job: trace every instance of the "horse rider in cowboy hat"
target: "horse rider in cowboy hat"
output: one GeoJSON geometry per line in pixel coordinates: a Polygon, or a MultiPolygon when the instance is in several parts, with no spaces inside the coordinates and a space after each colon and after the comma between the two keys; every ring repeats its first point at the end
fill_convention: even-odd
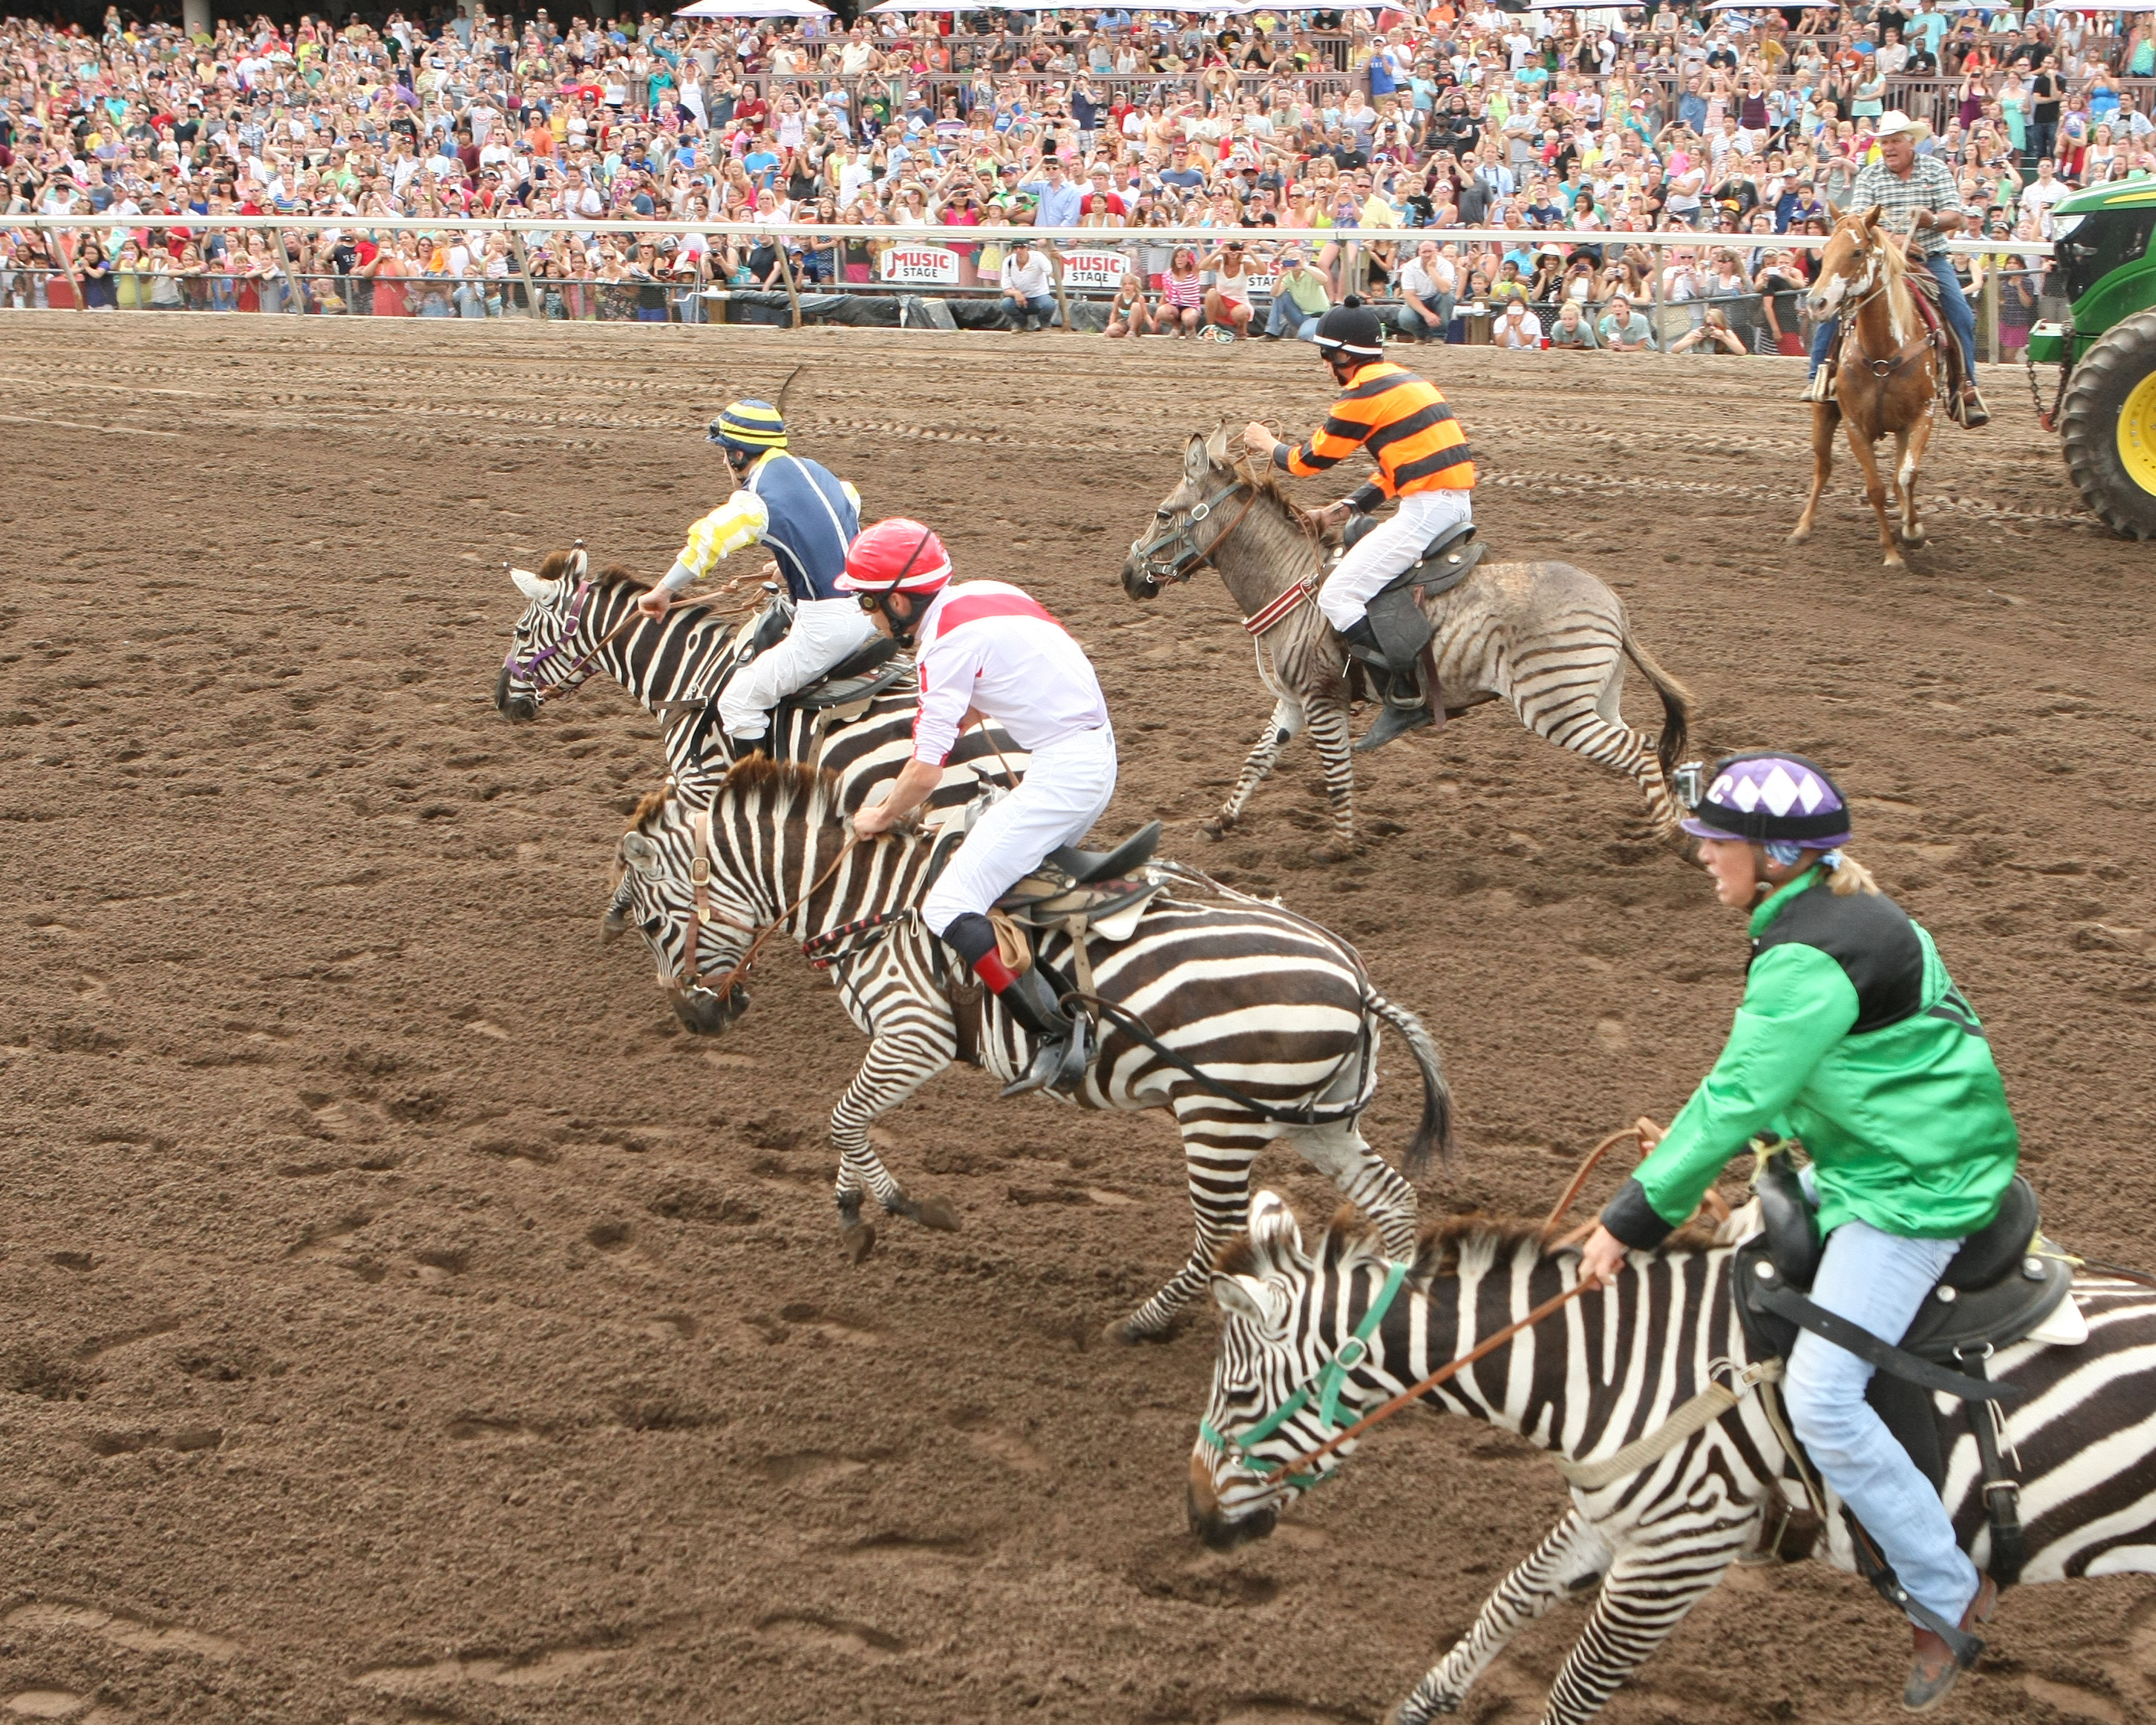
{"type": "MultiPolygon", "coordinates": [[[[774,554],[760,574],[775,570],[783,578],[797,608],[788,636],[732,676],[718,698],[720,721],[736,756],[767,748],[771,711],[783,697],[809,685],[875,638],[874,625],[836,585],[859,524],[859,493],[818,463],[791,454],[779,411],[762,401],[743,400],[729,404],[707,427],[708,441],[720,448],[739,487],[725,503],[691,526],[683,548],[663,580],[639,602],[639,610],[654,618],[664,616],[676,594],[729,556],[760,542],[774,554]]],[[[744,571],[720,590],[731,592],[754,577],[744,571]]]]}
{"type": "Polygon", "coordinates": [[[1319,608],[1343,640],[1369,662],[1385,665],[1391,681],[1382,712],[1358,748],[1372,749],[1433,720],[1417,663],[1389,661],[1365,614],[1368,603],[1386,584],[1415,564],[1434,537],[1455,524],[1471,521],[1476,470],[1466,434],[1435,386],[1385,359],[1378,314],[1352,296],[1320,319],[1313,341],[1342,392],[1323,425],[1300,448],[1281,442],[1259,422],[1248,424],[1243,438],[1250,456],[1301,477],[1322,472],[1360,448],[1376,462],[1376,475],[1349,496],[1316,512],[1320,525],[1337,525],[1355,512],[1368,513],[1386,497],[1399,500],[1396,514],[1359,538],[1342,556],[1316,596],[1319,608]]]}
{"type": "Polygon", "coordinates": [[[947,756],[965,725],[978,718],[1004,726],[1031,757],[1019,786],[982,813],[922,901],[921,920],[1039,1040],[1029,1070],[1003,1091],[1007,1096],[1045,1087],[1067,1091],[1081,1079],[1090,1060],[1083,1019],[1067,1014],[1038,965],[1014,973],[1001,955],[988,913],[1003,895],[1055,847],[1080,841],[1108,806],[1116,783],[1116,750],[1103,694],[1086,655],[1050,614],[1015,586],[990,580],[951,585],[952,564],[936,533],[916,521],[897,517],[872,525],[854,541],[840,583],[880,629],[916,649],[921,693],[911,757],[885,793],[855,814],[855,834],[870,839],[919,807],[940,783],[947,756]]]}
{"type": "MultiPolygon", "coordinates": [[[[1863,167],[1856,175],[1847,207],[1856,211],[1879,206],[1882,226],[1905,236],[1905,253],[1923,265],[1937,285],[1943,316],[1959,347],[1961,384],[1953,416],[1971,429],[1987,424],[1990,416],[1975,384],[1975,321],[1944,246],[1948,237],[1961,231],[1980,232],[1980,221],[1960,200],[1952,172],[1938,153],[1919,153],[1917,146],[1932,136],[1929,125],[1898,111],[1885,113],[1875,129],[1879,159],[1863,167]]],[[[1830,399],[1831,371],[1823,363],[1834,350],[1840,326],[1839,319],[1821,324],[1815,332],[1810,353],[1811,372],[1802,398],[1815,401],[1830,399]]]]}

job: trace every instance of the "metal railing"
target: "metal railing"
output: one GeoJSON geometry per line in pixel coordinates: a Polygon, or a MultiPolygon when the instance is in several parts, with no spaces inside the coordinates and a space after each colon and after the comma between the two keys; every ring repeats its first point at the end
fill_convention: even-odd
{"type": "MultiPolygon", "coordinates": [[[[200,216],[23,215],[0,217],[0,231],[38,228],[58,235],[59,261],[0,267],[0,274],[44,279],[48,287],[65,275],[71,304],[87,309],[67,239],[74,234],[185,228],[191,234],[266,232],[273,244],[276,272],[191,274],[182,278],[177,306],[145,299],[142,287],[173,280],[174,271],[136,271],[135,305],[141,309],[236,310],[243,282],[252,281],[258,307],[286,312],[380,314],[381,279],[304,269],[294,264],[287,236],[413,234],[431,239],[508,238],[516,268],[490,275],[393,275],[387,278],[404,315],[470,318],[516,314],[552,320],[655,321],[662,290],[667,321],[717,322],[735,303],[771,311],[782,304],[793,326],[804,321],[803,298],[877,296],[902,300],[999,295],[995,282],[843,280],[845,249],[968,254],[1036,245],[1049,262],[1063,328],[1075,329],[1071,305],[1111,297],[1115,286],[1066,282],[1066,262],[1072,255],[1132,254],[1187,245],[1208,250],[1238,240],[1265,275],[1251,280],[1255,297],[1269,298],[1270,254],[1294,245],[1314,259],[1328,249],[1342,280],[1359,284],[1372,261],[1384,264],[1389,282],[1399,259],[1426,238],[1457,247],[1462,287],[1475,266],[1511,252],[1555,244],[1591,256],[1599,268],[1637,249],[1656,258],[1631,301],[1660,335],[1695,326],[1709,306],[1757,302],[1758,293],[1666,295],[1660,252],[1671,248],[1738,254],[1820,249],[1827,238],[1793,234],[1732,234],[1680,228],[1649,233],[1606,230],[1170,228],[1098,228],[415,217],[200,216]],[[535,274],[532,239],[604,234],[763,242],[783,295],[762,283],[683,283],[650,277],[610,282],[589,273],[554,277],[545,257],[535,274]],[[784,239],[804,237],[809,251],[832,251],[831,281],[800,278],[784,239]]],[[[1980,358],[2000,357],[1999,280],[2009,270],[1985,270],[1977,304],[1980,358]]],[[[2048,243],[1948,240],[1949,253],[1984,258],[2049,259],[2048,243]]],[[[1378,293],[1375,303],[1397,306],[1399,299],[1378,293]]]]}

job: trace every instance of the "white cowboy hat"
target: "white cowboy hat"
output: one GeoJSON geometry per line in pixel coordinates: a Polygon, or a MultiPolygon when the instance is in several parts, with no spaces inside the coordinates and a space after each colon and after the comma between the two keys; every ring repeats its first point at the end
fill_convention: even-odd
{"type": "Polygon", "coordinates": [[[1913,119],[1897,110],[1882,115],[1874,129],[1875,137],[1882,138],[1907,134],[1916,142],[1921,142],[1932,136],[1932,128],[1928,122],[1913,119]]]}

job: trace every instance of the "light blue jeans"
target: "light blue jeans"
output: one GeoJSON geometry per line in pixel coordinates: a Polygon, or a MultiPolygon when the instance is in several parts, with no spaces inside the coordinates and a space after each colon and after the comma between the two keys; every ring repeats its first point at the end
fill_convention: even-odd
{"type": "MultiPolygon", "coordinates": [[[[1938,1496],[1864,1397],[1874,1367],[1810,1332],[1803,1332],[1789,1355],[1784,1391],[1794,1430],[1822,1476],[1873,1538],[1911,1596],[1950,1623],[1958,1625],[1980,1584],[1974,1563],[1959,1548],[1950,1519],[1938,1496]]],[[[1810,1297],[1818,1305],[1892,1343],[1899,1343],[1961,1241],[1893,1236],[1859,1220],[1850,1220],[1831,1233],[1810,1297]]]]}

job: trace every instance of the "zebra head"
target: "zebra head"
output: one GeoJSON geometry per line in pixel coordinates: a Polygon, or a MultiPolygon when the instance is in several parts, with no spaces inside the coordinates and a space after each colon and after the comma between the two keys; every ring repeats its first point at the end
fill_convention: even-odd
{"type": "Polygon", "coordinates": [[[644,797],[618,845],[612,867],[613,894],[602,925],[602,941],[609,942],[633,929],[654,957],[659,983],[667,990],[678,1019],[693,1034],[718,1035],[747,1009],[751,998],[734,973],[755,932],[757,908],[711,862],[708,852],[708,812],[691,808],[664,787],[644,797]],[[701,885],[694,880],[701,856],[707,875],[701,885]]]}
{"type": "Polygon", "coordinates": [[[568,671],[568,646],[580,624],[589,562],[581,541],[571,550],[554,552],[545,559],[538,573],[511,567],[509,576],[527,603],[515,627],[511,646],[501,669],[495,693],[495,706],[512,722],[529,721],[538,716],[541,689],[555,686],[568,671]]]}
{"type": "Polygon", "coordinates": [[[1262,1190],[1252,1199],[1248,1233],[1221,1253],[1209,1286],[1224,1318],[1207,1409],[1189,1464],[1188,1510],[1193,1529],[1209,1546],[1223,1550],[1270,1533],[1282,1509],[1338,1466],[1353,1445],[1327,1453],[1303,1471],[1269,1482],[1268,1474],[1309,1455],[1352,1420],[1369,1388],[1356,1379],[1355,1368],[1371,1353],[1367,1336],[1336,1344],[1332,1332],[1348,1328],[1333,1311],[1341,1283],[1365,1266],[1390,1270],[1353,1232],[1329,1229],[1316,1258],[1305,1252],[1296,1217],[1278,1194],[1262,1190]]]}
{"type": "Polygon", "coordinates": [[[1228,446],[1224,423],[1209,438],[1193,434],[1187,445],[1181,482],[1158,505],[1152,534],[1142,533],[1133,541],[1120,574],[1124,590],[1133,600],[1146,601],[1158,597],[1166,581],[1185,582],[1204,562],[1221,524],[1216,522],[1209,531],[1204,527],[1216,507],[1242,485],[1228,446]]]}

